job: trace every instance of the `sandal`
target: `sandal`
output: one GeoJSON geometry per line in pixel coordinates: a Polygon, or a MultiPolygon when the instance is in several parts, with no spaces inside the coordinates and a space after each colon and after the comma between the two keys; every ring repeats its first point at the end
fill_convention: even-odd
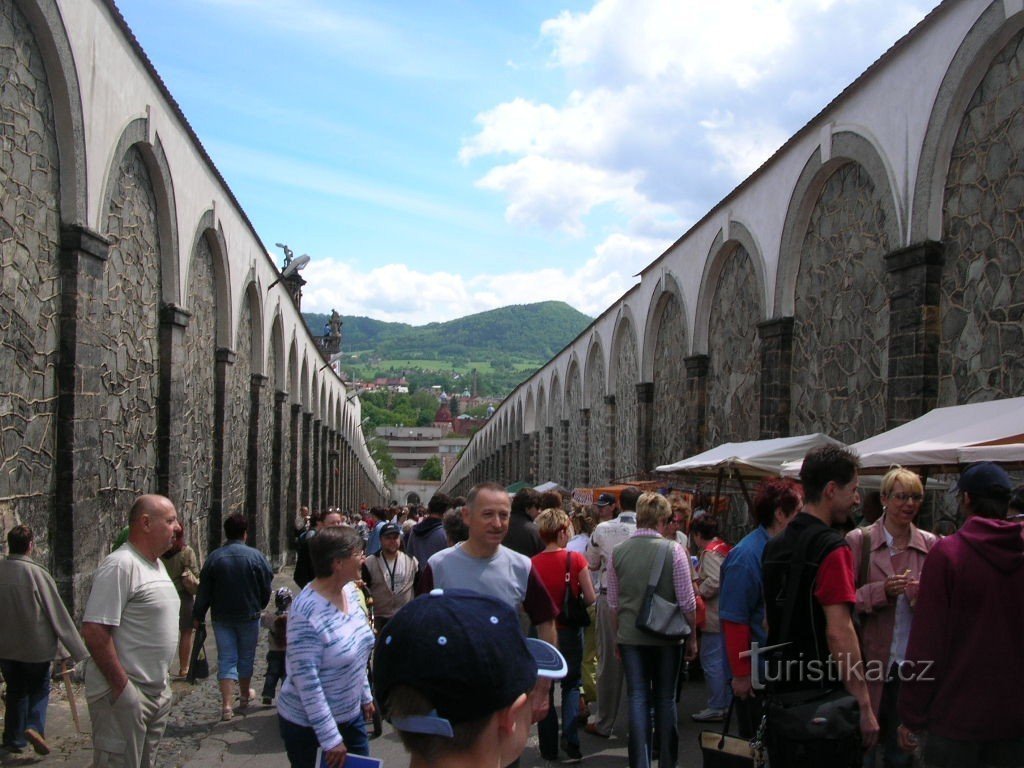
{"type": "Polygon", "coordinates": [[[254,701],[256,698],[256,694],[255,690],[250,688],[246,696],[239,695],[239,709],[244,709],[248,708],[250,701],[254,701]]]}
{"type": "Polygon", "coordinates": [[[232,720],[234,715],[233,709],[230,706],[222,708],[221,716],[221,720],[226,722],[232,720]]]}

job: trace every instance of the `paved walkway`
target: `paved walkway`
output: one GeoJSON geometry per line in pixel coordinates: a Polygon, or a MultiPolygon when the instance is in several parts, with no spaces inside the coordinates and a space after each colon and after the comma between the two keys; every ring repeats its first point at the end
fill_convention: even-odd
{"type": "MultiPolygon", "coordinates": [[[[277,728],[276,708],[257,705],[226,723],[219,722],[220,703],[215,676],[215,647],[212,636],[206,642],[214,675],[194,686],[184,683],[172,683],[175,699],[167,730],[158,758],[160,768],[187,766],[191,768],[287,768],[287,762],[277,728]]],[[[91,765],[92,754],[88,713],[81,685],[74,686],[83,733],[76,733],[64,687],[55,683],[52,691],[47,726],[47,739],[53,751],[49,757],[41,758],[30,752],[12,756],[0,749],[0,766],[65,766],[69,768],[86,768],[91,765]]],[[[699,728],[689,719],[689,714],[704,707],[703,683],[696,683],[685,686],[680,704],[680,767],[700,766],[700,755],[696,741],[699,728]]],[[[592,768],[623,768],[626,764],[626,744],[624,731],[619,738],[603,740],[581,732],[583,764],[592,768]]],[[[408,766],[408,758],[395,734],[385,722],[384,736],[371,742],[371,753],[389,767],[408,766]]],[[[521,762],[523,768],[543,768],[551,764],[540,758],[534,729],[521,762]]],[[[265,667],[266,640],[264,631],[257,654],[254,688],[259,692],[265,667]]],[[[288,572],[275,576],[274,587],[287,586],[296,589],[288,572]]]]}

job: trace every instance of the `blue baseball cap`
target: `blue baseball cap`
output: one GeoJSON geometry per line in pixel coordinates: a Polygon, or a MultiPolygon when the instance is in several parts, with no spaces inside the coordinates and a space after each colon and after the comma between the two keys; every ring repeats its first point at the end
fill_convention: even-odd
{"type": "Polygon", "coordinates": [[[961,474],[955,486],[955,493],[965,492],[979,496],[992,496],[993,494],[1008,493],[1012,490],[1012,483],[1007,473],[997,464],[990,462],[978,462],[966,468],[961,474]]]}
{"type": "Polygon", "coordinates": [[[506,603],[493,597],[466,590],[436,590],[417,598],[399,610],[387,624],[377,644],[374,661],[374,673],[377,695],[389,720],[400,731],[446,736],[452,736],[451,725],[480,719],[511,705],[520,695],[532,691],[539,676],[561,680],[567,673],[567,662],[555,647],[543,641],[523,637],[517,613],[506,603]],[[391,718],[388,700],[391,689],[401,685],[410,686],[431,702],[435,710],[426,715],[391,718]]]}

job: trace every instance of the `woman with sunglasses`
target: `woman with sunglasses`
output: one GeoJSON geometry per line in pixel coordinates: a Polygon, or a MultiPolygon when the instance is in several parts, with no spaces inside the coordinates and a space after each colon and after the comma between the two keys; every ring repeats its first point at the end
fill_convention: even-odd
{"type": "MultiPolygon", "coordinates": [[[[855,529],[846,536],[852,550],[857,586],[856,608],[862,627],[862,652],[873,709],[881,727],[879,743],[884,752],[884,763],[887,768],[911,765],[911,755],[900,751],[896,732],[899,724],[896,712],[899,683],[899,670],[905,655],[921,571],[926,557],[938,538],[913,524],[924,500],[922,480],[909,469],[895,467],[884,476],[881,488],[882,515],[871,525],[855,529]]],[[[864,767],[871,768],[876,765],[876,749],[865,754],[864,767]]]]}

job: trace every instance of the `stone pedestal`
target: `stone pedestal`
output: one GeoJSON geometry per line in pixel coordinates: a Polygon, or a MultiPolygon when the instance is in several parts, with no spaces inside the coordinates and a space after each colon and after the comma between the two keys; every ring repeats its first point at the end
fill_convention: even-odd
{"type": "Polygon", "coordinates": [[[617,453],[615,449],[617,436],[616,403],[616,396],[613,394],[604,397],[607,415],[606,434],[607,446],[606,453],[607,459],[605,479],[610,482],[616,477],[617,471],[616,457],[617,453]]]}
{"type": "Polygon", "coordinates": [[[637,458],[637,469],[642,474],[651,471],[652,467],[653,435],[653,408],[655,387],[653,382],[641,382],[636,385],[637,399],[636,452],[637,458]]]}
{"type": "Polygon", "coordinates": [[[693,422],[686,431],[684,444],[685,448],[684,455],[689,456],[699,453],[706,449],[707,429],[708,385],[707,379],[710,365],[710,359],[708,355],[701,354],[688,357],[684,360],[686,371],[686,397],[691,406],[693,417],[693,422]]]}
{"type": "Polygon", "coordinates": [[[767,439],[788,436],[790,431],[792,356],[794,318],[784,317],[758,323],[758,332],[761,342],[761,386],[760,439],[767,439]]]}

